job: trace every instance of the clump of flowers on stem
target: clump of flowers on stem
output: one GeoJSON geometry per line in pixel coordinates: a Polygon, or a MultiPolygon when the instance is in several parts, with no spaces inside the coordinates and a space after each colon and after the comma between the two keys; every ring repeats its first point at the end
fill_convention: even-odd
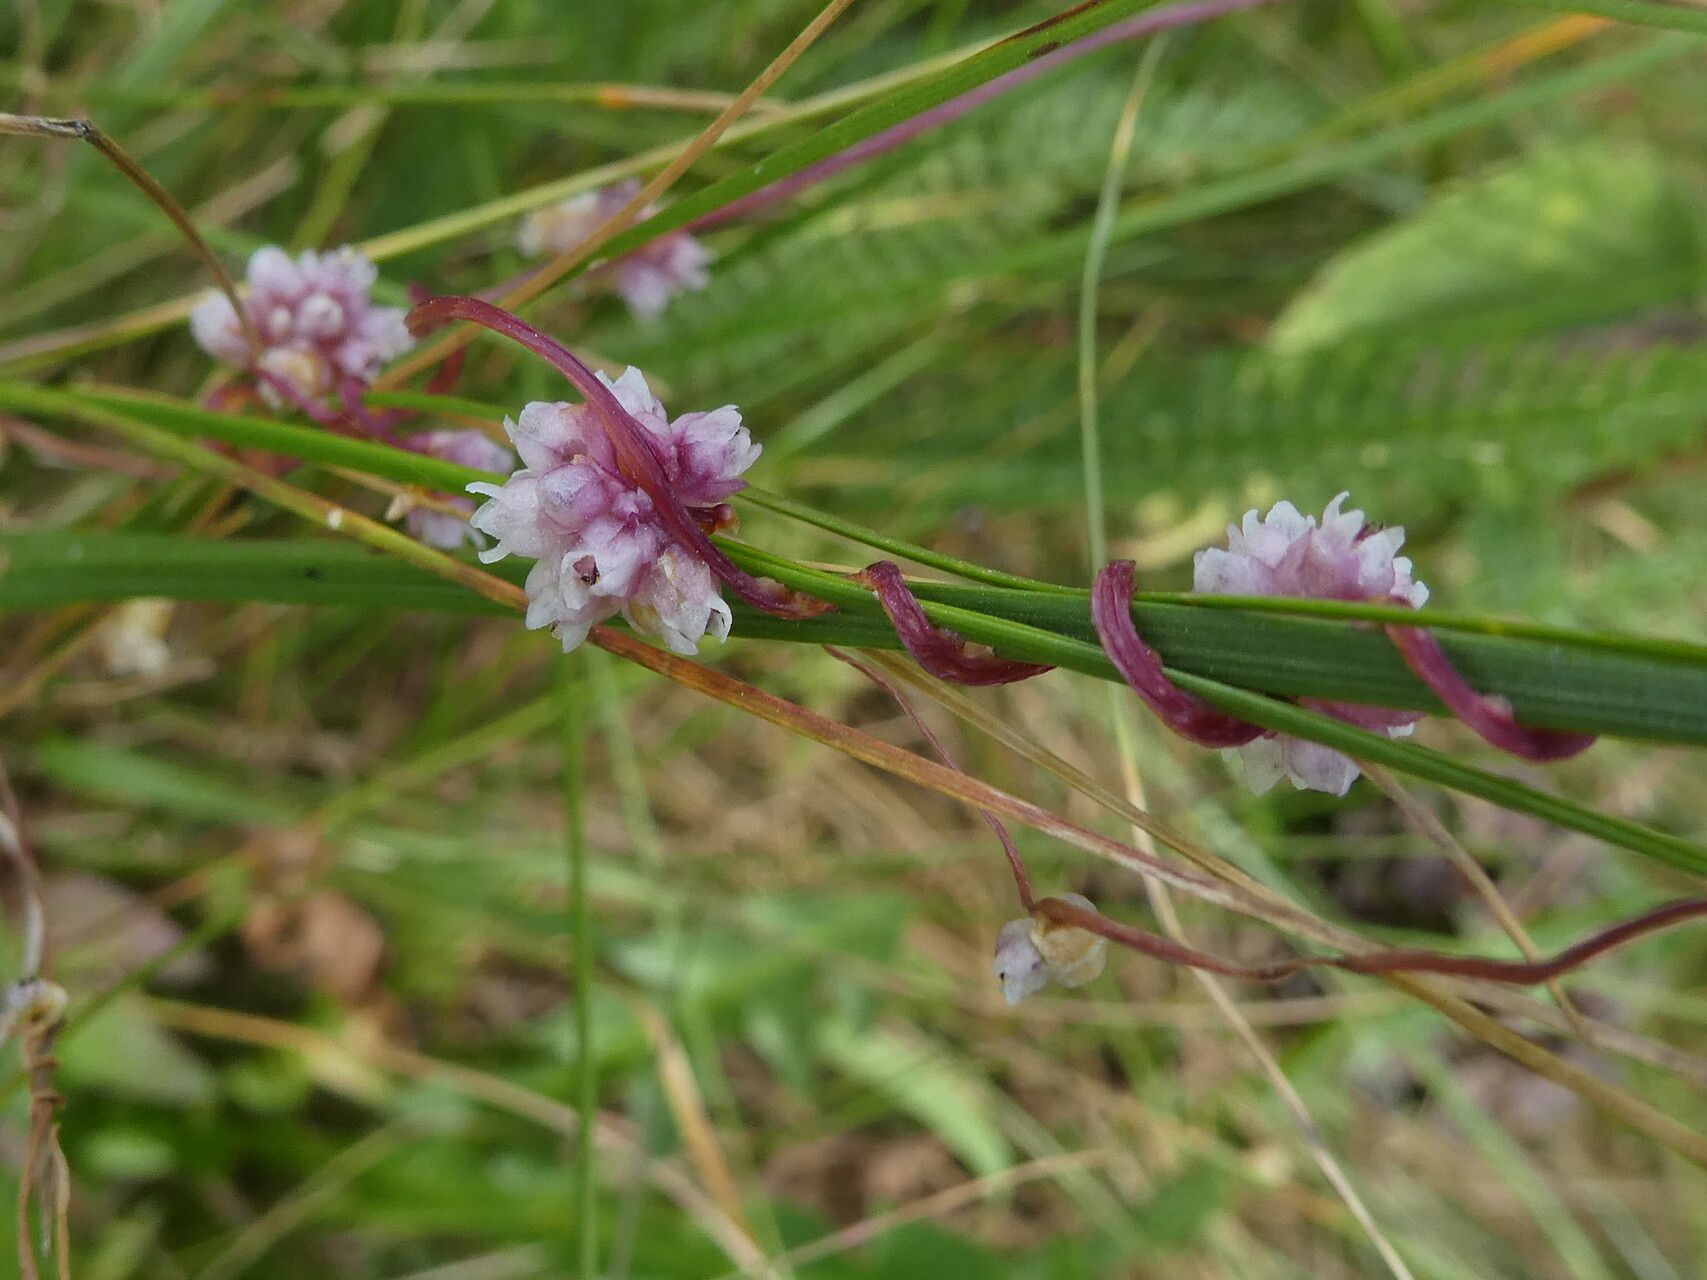
{"type": "MultiPolygon", "coordinates": [[[[1262,517],[1252,508],[1239,526],[1228,526],[1228,547],[1203,549],[1195,555],[1193,589],[1195,593],[1291,597],[1399,603],[1416,608],[1427,602],[1428,588],[1412,578],[1412,561],[1396,554],[1404,543],[1404,529],[1370,526],[1361,510],[1342,511],[1348,492],[1341,492],[1325,507],[1319,521],[1286,501],[1278,502],[1262,517]]],[[[1250,785],[1261,794],[1285,776],[1295,787],[1343,795],[1360,774],[1353,759],[1331,748],[1286,735],[1265,733],[1238,747],[1250,785]]],[[[1338,702],[1305,699],[1303,704],[1369,730],[1393,736],[1409,735],[1421,714],[1338,702]]]]}
{"type": "MultiPolygon", "coordinates": [[[[658,237],[588,274],[588,281],[607,287],[619,295],[637,318],[648,321],[658,317],[676,294],[706,288],[711,255],[696,237],[680,230],[658,237]]],[[[521,222],[516,239],[518,250],[528,257],[571,252],[587,241],[594,231],[637,195],[642,185],[634,179],[582,194],[530,214],[521,222]]],[[[640,216],[648,217],[655,211],[649,206],[640,216]]]]}
{"type": "MultiPolygon", "coordinates": [[[[596,410],[585,404],[533,402],[505,425],[524,466],[501,485],[475,483],[469,490],[490,498],[471,518],[472,527],[496,540],[480,557],[488,562],[513,553],[537,561],[526,582],[529,628],[550,627],[568,651],[581,643],[593,626],[621,612],[638,631],[657,636],[676,653],[693,654],[704,634],[726,638],[731,616],[710,567],[671,536],[647,493],[623,476],[596,410]]],[[[669,418],[638,370],[631,368],[615,381],[599,379],[642,430],[672,489],[699,520],[714,525],[726,517],[719,504],[745,486],[741,476],[760,455],[734,406],[669,418]]]]}
{"type": "MultiPolygon", "coordinates": [[[[1343,511],[1344,491],[1327,504],[1319,523],[1287,502],[1277,503],[1265,517],[1249,511],[1241,526],[1230,526],[1228,547],[1199,551],[1194,563],[1194,591],[1201,593],[1313,598],[1418,609],[1428,600],[1427,588],[1413,579],[1411,561],[1395,554],[1403,543],[1403,529],[1371,526],[1360,511],[1343,511]]],[[[1099,571],[1091,593],[1092,622],[1107,654],[1128,684],[1169,727],[1200,745],[1242,750],[1252,787],[1263,792],[1285,775],[1298,787],[1343,795],[1361,772],[1356,762],[1339,751],[1248,724],[1179,687],[1164,669],[1161,657],[1138,634],[1131,612],[1135,568],[1130,561],[1115,561],[1099,571]]],[[[1427,627],[1385,618],[1379,623],[1413,675],[1468,727],[1503,751],[1531,760],[1559,760],[1587,749],[1593,735],[1521,724],[1508,700],[1476,690],[1459,674],[1441,644],[1427,627]]],[[[1305,698],[1301,705],[1366,730],[1395,737],[1408,733],[1421,716],[1416,712],[1305,698]]]]}
{"type": "Polygon", "coordinates": [[[358,250],[348,247],[323,253],[303,252],[293,259],[281,248],[270,246],[258,250],[249,258],[244,313],[260,347],[253,350],[232,302],[223,293],[211,292],[194,307],[189,320],[194,338],[210,355],[233,368],[252,373],[269,403],[316,401],[335,391],[366,388],[385,363],[413,347],[403,309],[375,306],[369,295],[378,274],[374,265],[358,250]]]}

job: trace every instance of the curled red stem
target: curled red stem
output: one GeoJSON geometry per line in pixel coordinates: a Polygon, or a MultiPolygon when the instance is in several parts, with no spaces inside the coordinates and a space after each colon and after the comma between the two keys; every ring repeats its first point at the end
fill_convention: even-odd
{"type": "Polygon", "coordinates": [[[1131,925],[1110,920],[1098,913],[1055,898],[1040,899],[1032,910],[1052,921],[1081,928],[1136,951],[1168,962],[1225,976],[1274,983],[1311,969],[1330,968],[1361,974],[1418,973],[1465,977],[1523,986],[1546,983],[1608,952],[1646,935],[1707,914],[1707,897],[1678,899],[1599,931],[1549,958],[1529,962],[1455,955],[1423,949],[1383,949],[1362,954],[1301,957],[1259,966],[1242,966],[1131,925]]]}
{"type": "Polygon", "coordinates": [[[547,361],[573,385],[602,422],[616,468],[624,478],[647,494],[666,529],[681,546],[706,563],[717,578],[741,599],[774,616],[797,619],[819,616],[834,606],[790,591],[771,579],[756,579],[739,568],[714,544],[670,486],[661,458],[642,427],[630,416],[607,386],[565,346],[512,314],[482,299],[464,296],[439,296],[420,301],[408,315],[409,328],[418,338],[453,320],[467,320],[513,340],[547,361]]]}
{"type": "Polygon", "coordinates": [[[1091,595],[1091,617],[1103,648],[1123,678],[1154,713],[1174,731],[1200,745],[1214,748],[1242,746],[1260,736],[1263,730],[1224,713],[1174,685],[1165,674],[1160,657],[1138,634],[1130,609],[1136,567],[1129,561],[1115,561],[1104,567],[1096,576],[1091,595]]]}
{"type": "Polygon", "coordinates": [[[1053,669],[1049,666],[1003,659],[990,652],[979,652],[963,636],[932,624],[908,586],[899,567],[890,561],[877,561],[855,576],[855,580],[871,588],[909,655],[929,674],[952,683],[984,686],[1005,684],[1027,679],[1053,669]]]}
{"type": "Polygon", "coordinates": [[[1484,695],[1473,689],[1451,664],[1435,636],[1425,629],[1393,624],[1384,629],[1408,667],[1464,723],[1493,746],[1524,759],[1545,762],[1571,757],[1590,747],[1596,738],[1591,734],[1534,728],[1519,723],[1504,700],[1484,695]]]}

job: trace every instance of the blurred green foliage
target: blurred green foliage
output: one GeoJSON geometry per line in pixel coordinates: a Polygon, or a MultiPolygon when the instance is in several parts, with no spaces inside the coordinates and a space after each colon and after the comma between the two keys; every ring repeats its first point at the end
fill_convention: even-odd
{"type": "MultiPolygon", "coordinates": [[[[571,1274],[572,1031],[550,644],[502,619],[377,611],[354,599],[332,606],[182,604],[161,624],[109,606],[10,615],[0,650],[1,749],[50,874],[49,913],[74,1009],[59,1057],[79,1280],[534,1279],[571,1274]],[[126,623],[163,627],[172,661],[152,678],[113,673],[103,638],[126,623]]],[[[1105,475],[1117,552],[1138,557],[1147,587],[1183,586],[1191,554],[1248,506],[1286,496],[1313,510],[1346,486],[1375,520],[1407,525],[1421,576],[1453,607],[1698,640],[1707,635],[1707,350],[1702,317],[1707,48],[1660,4],[1583,4],[1628,26],[1557,16],[1549,4],[1299,0],[1170,35],[1139,117],[1098,317],[1105,475]]],[[[1088,992],[1002,1009],[986,970],[990,937],[1015,908],[977,819],[592,654],[589,772],[601,1255],[612,1277],[701,1277],[733,1270],[726,1228],[797,1277],[1372,1276],[1380,1260],[1312,1163],[1291,1115],[1192,982],[1129,956],[1088,992]],[[721,1206],[706,1134],[735,1191],[721,1206]]],[[[675,408],[738,404],[769,451],[762,484],[978,562],[1071,583],[1086,578],[1073,321],[1085,237],[1138,50],[1104,50],[763,216],[713,233],[714,283],[642,326],[610,299],[551,294],[536,315],[579,349],[647,370],[675,408]]],[[[331,245],[401,232],[692,135],[704,116],[526,91],[593,82],[737,93],[819,8],[810,0],[558,5],[548,0],[168,0],[156,5],[23,0],[0,11],[7,98],[57,115],[86,110],[180,197],[233,264],[257,244],[331,245]],[[408,103],[414,84],[485,86],[489,102],[408,103]],[[267,90],[350,89],[354,103],[280,108],[267,90]]],[[[1370,981],[1330,978],[1268,990],[1233,988],[1382,1226],[1419,1277],[1686,1277],[1707,1253],[1702,1175],[1370,981]]],[[[1139,755],[1155,810],[1302,902],[1379,940],[1506,948],[1484,910],[1378,794],[1248,796],[1218,760],[1147,732],[1139,755]]],[[[12,138],[0,143],[0,375],[6,347],[182,296],[205,283],[157,213],[91,153],[12,138]]],[[[1470,800],[1427,796],[1550,948],[1678,888],[1683,878],[1470,800]]],[[[12,433],[0,486],[6,530],[131,527],[287,538],[301,529],[192,476],[163,480],[49,456],[12,433]]],[[[1698,1116],[1705,951],[1681,932],[1604,963],[1576,983],[1597,1016],[1686,1062],[1565,1050],[1675,1117],[1698,1116]]],[[[1041,1],[860,0],[776,87],[790,103],[973,46],[1051,15],[1041,1]]],[[[1707,838],[1707,787],[1688,752],[1611,744],[1552,772],[1492,766],[1689,839],[1707,838]]],[[[892,737],[910,734],[885,700],[812,651],[740,641],[715,658],[750,680],[892,737]]],[[[1061,677],[991,697],[1008,721],[1114,784],[1103,685],[1061,677]]],[[[178,325],[18,370],[194,396],[207,364],[178,325]]],[[[508,216],[385,262],[385,285],[476,291],[519,270],[508,216]]],[[[1038,878],[1137,911],[1142,887],[1019,832],[1038,878]]],[[[459,390],[490,404],[560,394],[541,369],[481,344],[459,390]]],[[[970,772],[1095,820],[1055,781],[969,734],[955,745],[970,772]]],[[[794,121],[707,155],[677,192],[727,177],[824,126],[794,121]]],[[[1186,907],[1195,940],[1254,961],[1280,945],[1267,929],[1186,907]]],[[[782,554],[847,561],[846,547],[750,508],[745,536],[782,554]]],[[[24,1110],[13,1087],[0,1152],[15,1170],[24,1110]]],[[[1486,760],[1467,735],[1440,725],[1429,741],[1486,760]]]]}

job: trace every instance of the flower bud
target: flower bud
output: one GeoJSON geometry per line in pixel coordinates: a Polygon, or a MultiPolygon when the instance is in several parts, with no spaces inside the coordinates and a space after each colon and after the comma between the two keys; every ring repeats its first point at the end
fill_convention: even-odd
{"type": "MultiPolygon", "coordinates": [[[[1087,985],[1102,973],[1106,962],[1107,940],[1087,930],[1034,915],[1007,922],[999,932],[993,960],[993,973],[999,979],[1006,1002],[1012,1006],[1051,982],[1069,989],[1087,985]]],[[[1059,894],[1060,900],[1093,912],[1094,905],[1080,893],[1059,894]]]]}

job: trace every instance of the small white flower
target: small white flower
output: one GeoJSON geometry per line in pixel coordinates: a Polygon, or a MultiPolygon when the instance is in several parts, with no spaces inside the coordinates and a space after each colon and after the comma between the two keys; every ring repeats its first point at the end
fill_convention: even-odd
{"type": "Polygon", "coordinates": [[[1394,554],[1404,543],[1404,529],[1397,527],[1377,530],[1368,527],[1362,510],[1343,512],[1339,508],[1350,493],[1342,492],[1326,506],[1319,527],[1315,518],[1302,515],[1290,502],[1280,501],[1261,519],[1255,509],[1246,513],[1241,526],[1228,526],[1228,547],[1199,550],[1194,558],[1194,591],[1200,593],[1304,597],[1358,601],[1394,598],[1418,608],[1429,598],[1427,588],[1411,579],[1411,560],[1394,554]]]}
{"type": "Polygon", "coordinates": [[[172,661],[172,653],[166,635],[175,605],[170,600],[156,598],[136,598],[120,604],[99,628],[98,645],[104,668],[113,676],[158,678],[168,670],[172,661]]]}
{"type": "Polygon", "coordinates": [[[998,934],[992,969],[999,982],[1006,1002],[1012,1005],[1043,988],[1049,980],[1042,956],[1031,937],[1033,921],[1029,916],[1005,923],[998,934]]]}
{"type": "Polygon", "coordinates": [[[1354,760],[1338,751],[1314,742],[1285,735],[1266,734],[1242,747],[1233,749],[1241,758],[1247,784],[1258,794],[1266,793],[1284,776],[1296,789],[1319,791],[1338,796],[1346,793],[1361,772],[1354,760]]]}

